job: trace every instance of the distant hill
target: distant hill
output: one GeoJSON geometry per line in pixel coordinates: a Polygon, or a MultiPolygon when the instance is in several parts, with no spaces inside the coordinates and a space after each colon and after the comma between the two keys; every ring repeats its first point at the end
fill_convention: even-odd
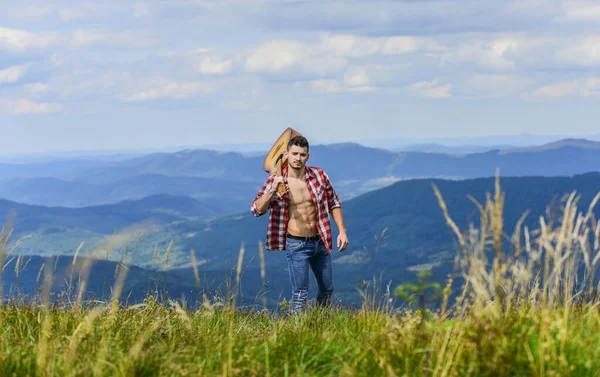
{"type": "Polygon", "coordinates": [[[0,180],[15,178],[51,177],[58,177],[69,173],[73,171],[89,169],[101,166],[106,162],[101,161],[82,159],[75,159],[73,160],[53,161],[53,162],[21,164],[14,164],[0,163],[0,180]]]}
{"type": "Polygon", "coordinates": [[[230,181],[254,181],[265,178],[265,174],[262,170],[262,161],[265,157],[246,157],[239,153],[204,150],[185,150],[174,153],[156,153],[141,157],[105,164],[101,167],[88,169],[66,175],[66,179],[93,184],[106,184],[130,178],[137,175],[155,175],[198,177],[207,178],[217,178],[230,181]]]}
{"type": "MultiPolygon", "coordinates": [[[[573,137],[568,134],[538,135],[524,132],[519,134],[505,135],[471,136],[439,137],[425,138],[398,138],[376,139],[367,139],[362,142],[363,145],[388,149],[395,150],[411,145],[422,144],[437,144],[450,147],[461,146],[477,146],[486,147],[491,146],[512,145],[516,147],[525,147],[545,144],[573,137]]],[[[583,138],[590,140],[600,140],[600,133],[584,135],[583,138]]]]}
{"type": "MultiPolygon", "coordinates": [[[[211,200],[219,205],[223,214],[232,214],[246,210],[249,202],[267,177],[267,173],[262,170],[264,156],[202,150],[186,150],[174,153],[157,153],[141,157],[72,170],[59,177],[47,178],[16,179],[0,181],[0,197],[19,202],[52,206],[61,205],[70,207],[112,203],[128,199],[138,199],[154,194],[185,195],[200,200],[211,200]]],[[[559,142],[530,148],[495,149],[484,152],[461,154],[418,152],[396,152],[349,143],[311,146],[308,164],[324,168],[330,176],[339,195],[344,199],[349,199],[399,181],[424,178],[465,179],[493,176],[498,168],[502,176],[565,176],[600,171],[600,143],[584,140],[566,139],[559,142]]]]}
{"type": "Polygon", "coordinates": [[[480,145],[464,145],[452,146],[433,143],[427,144],[413,144],[402,147],[396,148],[393,151],[400,152],[420,152],[433,153],[456,154],[480,153],[496,149],[513,149],[518,148],[510,144],[487,145],[482,146],[480,145]]]}
{"type": "MultiPolygon", "coordinates": [[[[20,246],[21,250],[35,254],[44,242],[47,248],[70,240],[71,244],[62,253],[67,254],[88,237],[106,238],[115,230],[120,231],[133,224],[152,219],[158,226],[140,240],[133,263],[148,266],[156,245],[164,252],[171,241],[173,242],[169,266],[183,265],[189,262],[189,251],[195,249],[198,261],[208,259],[213,266],[223,267],[223,263],[233,263],[243,242],[248,250],[257,250],[258,242],[265,239],[267,216],[256,219],[248,209],[235,215],[217,216],[210,204],[183,197],[153,196],[143,200],[122,202],[117,204],[74,209],[19,205],[0,201],[0,218],[4,218],[11,208],[17,211],[16,235],[36,234],[35,240],[27,240],[20,246]]],[[[466,197],[471,195],[483,202],[486,192],[493,192],[493,177],[459,181],[432,179],[421,179],[402,181],[342,202],[347,226],[352,239],[352,251],[371,249],[375,246],[375,237],[388,227],[388,248],[394,257],[392,264],[399,260],[402,265],[423,263],[431,256],[448,251],[452,246],[450,234],[433,193],[431,183],[437,183],[446,199],[451,213],[462,227],[466,225],[466,220],[477,214],[474,206],[466,197]]],[[[536,220],[553,198],[577,189],[583,196],[583,204],[600,190],[600,173],[590,173],[571,177],[502,177],[503,188],[506,192],[506,224],[510,228],[526,209],[532,210],[530,218],[536,220]]]]}
{"type": "Polygon", "coordinates": [[[206,178],[178,176],[167,176],[152,174],[130,176],[118,181],[105,184],[93,184],[76,181],[68,181],[55,178],[19,178],[0,181],[0,198],[22,203],[49,206],[84,207],[94,205],[117,203],[124,200],[134,200],[157,194],[188,196],[203,201],[211,201],[221,214],[234,213],[247,206],[249,198],[255,195],[261,182],[252,183],[206,178]]]}
{"type": "MultiPolygon", "coordinates": [[[[363,186],[377,186],[376,182],[389,182],[390,178],[398,180],[429,177],[462,179],[494,176],[497,167],[503,176],[567,176],[600,170],[600,149],[590,147],[594,142],[579,142],[575,145],[570,139],[553,144],[525,150],[513,150],[509,153],[497,150],[455,156],[443,153],[405,152],[393,152],[385,149],[371,148],[352,143],[311,146],[309,164],[324,167],[334,182],[342,186],[348,197],[364,192],[363,186]]],[[[261,182],[267,177],[262,168],[264,156],[246,156],[237,153],[200,150],[189,150],[171,154],[154,154],[143,157],[105,165],[101,168],[88,169],[69,177],[76,181],[95,184],[105,184],[144,174],[153,174],[175,176],[188,176],[237,181],[261,182]]]]}
{"type": "Polygon", "coordinates": [[[583,139],[568,138],[554,142],[541,145],[537,146],[514,148],[504,148],[501,153],[503,154],[525,152],[537,152],[560,149],[563,148],[571,148],[594,149],[600,149],[600,142],[591,140],[583,139]]]}
{"type": "Polygon", "coordinates": [[[87,206],[104,202],[107,192],[107,190],[101,186],[78,182],[67,181],[53,177],[35,177],[31,178],[13,178],[0,181],[0,198],[25,204],[49,206],[61,206],[76,207],[87,206]]]}
{"type": "MultiPolygon", "coordinates": [[[[28,221],[18,222],[13,240],[27,234],[18,229],[37,226],[33,239],[27,239],[14,251],[47,255],[61,253],[59,247],[71,241],[72,248],[62,250],[62,254],[72,254],[80,242],[87,241],[79,256],[85,257],[93,247],[88,241],[90,236],[97,237],[93,242],[108,244],[113,229],[126,225],[124,213],[129,213],[129,220],[134,221],[155,215],[164,222],[137,240],[135,236],[125,246],[130,248],[127,252],[115,242],[106,257],[115,262],[128,255],[134,264],[147,269],[132,270],[132,286],[147,287],[151,279],[168,282],[172,294],[193,291],[195,280],[190,264],[192,251],[202,273],[215,285],[225,289],[224,280],[234,272],[241,245],[245,247],[243,283],[246,299],[252,300],[264,288],[269,291],[268,297],[272,302],[289,294],[289,285],[284,252],[270,252],[266,253],[267,287],[261,282],[258,243],[265,240],[267,216],[256,218],[247,211],[238,215],[207,219],[193,219],[195,202],[185,198],[168,198],[152,197],[147,200],[121,203],[117,206],[100,206],[77,210],[29,208],[28,221]],[[51,222],[57,229],[52,230],[38,219],[51,222]]],[[[337,294],[349,301],[360,299],[356,290],[362,280],[381,279],[380,283],[410,281],[419,268],[432,268],[435,280],[442,280],[452,271],[455,252],[454,238],[446,223],[433,192],[432,182],[440,188],[452,217],[463,231],[472,220],[477,226],[478,212],[468,195],[484,203],[486,193],[494,191],[494,178],[480,178],[461,181],[426,179],[403,181],[344,202],[343,209],[351,245],[345,253],[332,253],[337,294]],[[386,229],[385,238],[377,250],[377,238],[386,229]]],[[[539,227],[539,216],[544,215],[549,204],[555,199],[560,206],[560,199],[574,190],[581,196],[580,210],[586,210],[593,197],[600,191],[600,173],[590,173],[571,177],[504,177],[500,181],[506,195],[504,216],[505,232],[510,236],[518,219],[527,210],[531,211],[525,223],[531,230],[539,227]]],[[[109,277],[116,267],[105,267],[109,277]]],[[[99,258],[103,259],[106,248],[102,248],[99,258]]],[[[338,236],[333,224],[333,236],[338,236]]],[[[600,216],[598,206],[595,215],[600,216]]]]}
{"type": "Polygon", "coordinates": [[[124,227],[144,221],[151,221],[157,224],[165,224],[192,218],[206,218],[220,215],[220,211],[211,203],[203,203],[188,197],[182,196],[152,195],[139,200],[128,200],[116,204],[93,206],[81,208],[50,207],[22,204],[0,199],[0,219],[6,219],[13,213],[15,217],[14,229],[19,233],[36,231],[43,227],[47,227],[47,233],[54,233],[60,230],[78,229],[107,234],[124,227]]]}
{"type": "MultiPolygon", "coordinates": [[[[462,228],[466,227],[469,219],[475,219],[478,213],[475,206],[467,197],[471,195],[481,202],[485,201],[486,192],[494,192],[494,178],[479,178],[462,181],[454,181],[434,179],[421,179],[398,182],[387,187],[370,192],[343,203],[346,226],[351,239],[351,252],[361,252],[366,248],[371,251],[376,245],[375,237],[387,228],[387,242],[386,252],[381,254],[380,261],[386,266],[398,264],[407,266],[423,263],[453,249],[452,238],[433,192],[432,183],[438,185],[447,202],[450,213],[462,228]]],[[[533,227],[552,200],[576,190],[583,196],[581,205],[585,207],[600,190],[600,173],[591,173],[570,177],[505,177],[500,180],[506,195],[505,220],[507,231],[511,232],[518,219],[526,210],[530,210],[529,223],[533,227]]],[[[241,243],[245,244],[247,249],[256,250],[259,241],[264,241],[266,229],[266,216],[257,219],[248,212],[239,215],[220,218],[203,223],[185,222],[166,227],[173,233],[189,233],[193,230],[194,236],[181,241],[185,250],[194,249],[199,253],[198,259],[208,258],[214,261],[234,261],[241,243]]]]}

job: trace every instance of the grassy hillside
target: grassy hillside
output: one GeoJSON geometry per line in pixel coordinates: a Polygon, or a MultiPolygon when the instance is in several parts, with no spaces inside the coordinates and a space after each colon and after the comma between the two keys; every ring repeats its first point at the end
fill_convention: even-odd
{"type": "Polygon", "coordinates": [[[492,310],[449,318],[437,315],[421,324],[420,316],[410,312],[391,314],[365,310],[358,313],[344,310],[330,312],[314,311],[296,318],[287,318],[261,313],[249,314],[209,307],[196,311],[183,310],[180,306],[164,307],[148,301],[142,306],[117,309],[108,305],[86,310],[76,308],[47,310],[27,307],[7,307],[0,309],[0,318],[3,322],[0,371],[4,375],[45,375],[178,376],[189,375],[230,376],[378,376],[401,375],[422,376],[524,376],[529,375],[592,376],[600,369],[598,344],[600,327],[599,313],[588,307],[572,311],[567,308],[550,308],[539,310],[520,308],[513,314],[496,315],[492,310]]]}
{"type": "MultiPolygon", "coordinates": [[[[385,246],[379,249],[374,267],[397,265],[408,266],[428,262],[453,249],[453,245],[450,230],[445,227],[445,221],[436,202],[432,184],[436,184],[444,195],[451,212],[461,227],[476,219],[477,208],[469,198],[471,196],[483,203],[487,194],[494,189],[494,178],[481,178],[471,180],[455,181],[424,179],[398,182],[388,187],[373,191],[342,203],[346,226],[352,245],[345,255],[373,252],[377,245],[377,238],[385,230],[385,246]]],[[[505,221],[508,228],[513,228],[526,209],[530,211],[527,224],[535,224],[553,199],[559,199],[575,190],[582,195],[582,204],[589,203],[600,189],[600,173],[592,173],[571,177],[506,177],[501,180],[506,193],[505,221]]],[[[216,219],[205,223],[191,222],[178,223],[167,227],[174,233],[188,233],[193,230],[195,234],[183,241],[184,249],[193,249],[202,256],[213,260],[234,261],[241,242],[245,243],[247,249],[255,253],[259,241],[264,241],[266,233],[266,215],[258,219],[248,213],[216,219]]],[[[343,256],[334,252],[336,258],[343,256]]],[[[333,234],[337,236],[335,224],[333,234]]]]}
{"type": "MultiPolygon", "coordinates": [[[[591,376],[600,371],[600,327],[599,300],[595,278],[600,251],[596,219],[591,210],[573,195],[560,206],[560,216],[549,214],[537,229],[519,226],[514,232],[504,226],[505,198],[498,183],[482,205],[478,225],[467,230],[458,228],[447,210],[451,207],[437,190],[436,199],[448,227],[453,230],[460,258],[458,275],[449,276],[446,285],[433,286],[424,281],[412,286],[414,295],[422,298],[423,305],[398,308],[393,305],[394,296],[407,291],[408,284],[391,286],[391,293],[378,294],[370,289],[362,289],[362,307],[354,310],[342,307],[326,309],[310,307],[306,313],[292,313],[283,299],[278,311],[250,310],[237,306],[238,278],[226,297],[208,296],[192,301],[180,299],[162,300],[159,294],[147,296],[141,304],[118,306],[121,284],[116,283],[111,298],[104,301],[70,302],[64,299],[49,306],[48,285],[43,287],[40,301],[32,303],[13,302],[0,308],[1,333],[0,372],[7,375],[213,375],[378,376],[401,375],[428,376],[591,376]],[[437,310],[432,310],[426,303],[436,296],[441,301],[437,310]],[[463,282],[456,287],[452,283],[458,276],[463,282]]],[[[47,268],[45,277],[52,276],[47,268]]]]}
{"type": "MultiPolygon", "coordinates": [[[[215,282],[220,281],[236,267],[242,244],[245,251],[243,262],[245,295],[251,302],[266,284],[269,289],[266,297],[271,304],[285,296],[289,289],[285,255],[279,252],[265,252],[266,281],[260,278],[259,242],[264,243],[268,216],[256,218],[249,213],[209,219],[190,219],[201,211],[186,199],[163,201],[158,195],[154,200],[127,202],[113,208],[109,206],[92,207],[89,213],[84,209],[53,209],[26,207],[43,212],[19,213],[11,245],[21,237],[32,235],[21,242],[14,252],[47,256],[58,254],[73,255],[83,241],[80,255],[118,261],[128,257],[134,265],[151,269],[167,270],[172,289],[194,285],[195,277],[191,262],[192,251],[197,264],[215,282]],[[150,227],[143,222],[154,216],[164,222],[150,227]],[[114,226],[113,217],[122,222],[114,226]],[[29,231],[18,231],[27,225],[29,231]]],[[[479,211],[469,196],[484,203],[487,193],[494,191],[494,179],[480,179],[462,181],[424,180],[403,181],[343,203],[343,210],[351,242],[350,248],[343,253],[332,253],[338,297],[348,304],[356,305],[360,299],[356,288],[375,278],[379,284],[415,279],[419,269],[432,269],[435,280],[440,281],[453,270],[456,243],[436,200],[433,184],[437,185],[444,196],[450,213],[460,228],[466,228],[471,221],[477,227],[479,211]]],[[[524,223],[531,229],[539,226],[539,217],[546,215],[548,204],[555,200],[555,214],[559,213],[561,198],[575,190],[581,195],[580,204],[585,208],[600,189],[600,172],[571,177],[521,177],[503,178],[502,182],[506,197],[504,215],[507,232],[513,230],[524,211],[530,211],[524,223]]],[[[148,279],[141,272],[139,280],[148,279]]],[[[38,275],[34,268],[29,274],[38,275]]],[[[338,236],[334,225],[333,236],[338,236]]]]}

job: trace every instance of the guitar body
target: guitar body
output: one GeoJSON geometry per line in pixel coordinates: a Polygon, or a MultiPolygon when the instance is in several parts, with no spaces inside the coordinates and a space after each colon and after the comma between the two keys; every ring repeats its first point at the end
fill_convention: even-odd
{"type": "MultiPolygon", "coordinates": [[[[279,137],[269,151],[265,158],[263,165],[263,169],[270,174],[273,175],[281,176],[283,171],[287,166],[287,159],[284,159],[284,155],[287,149],[287,144],[293,137],[301,135],[300,133],[291,128],[287,128],[279,137]]],[[[279,184],[277,190],[277,194],[281,199],[288,191],[288,187],[284,184],[279,184]]]]}

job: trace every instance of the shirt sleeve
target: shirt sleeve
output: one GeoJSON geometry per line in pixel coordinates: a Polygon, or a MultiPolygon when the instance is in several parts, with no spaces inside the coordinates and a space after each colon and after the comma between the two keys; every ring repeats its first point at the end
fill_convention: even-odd
{"type": "Polygon", "coordinates": [[[256,201],[261,197],[268,191],[269,191],[272,185],[275,175],[270,175],[259,190],[257,196],[252,200],[251,207],[251,212],[252,212],[254,216],[258,217],[264,215],[267,211],[263,212],[265,213],[260,213],[256,205],[256,201]]]}
{"type": "Polygon", "coordinates": [[[329,209],[330,211],[336,208],[341,208],[341,202],[335,190],[334,189],[330,179],[328,175],[323,171],[323,176],[324,174],[326,192],[329,209]]]}

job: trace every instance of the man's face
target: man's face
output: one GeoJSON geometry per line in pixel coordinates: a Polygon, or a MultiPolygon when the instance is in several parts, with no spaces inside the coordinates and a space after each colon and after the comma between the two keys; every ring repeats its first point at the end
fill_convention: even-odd
{"type": "Polygon", "coordinates": [[[293,169],[300,169],[304,167],[309,157],[307,150],[307,148],[294,145],[293,144],[287,153],[287,158],[289,166],[293,169]]]}

